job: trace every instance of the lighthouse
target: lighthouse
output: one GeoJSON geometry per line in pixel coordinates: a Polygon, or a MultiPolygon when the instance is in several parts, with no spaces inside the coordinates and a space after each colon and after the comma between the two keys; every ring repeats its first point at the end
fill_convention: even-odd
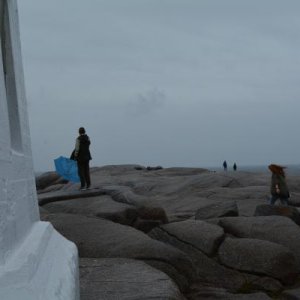
{"type": "Polygon", "coordinates": [[[0,40],[1,44],[0,51],[0,299],[7,300],[41,300],[79,300],[78,255],[76,246],[57,232],[50,223],[40,221],[36,191],[31,148],[30,135],[26,100],[21,52],[17,5],[17,0],[0,0],[0,40]]]}

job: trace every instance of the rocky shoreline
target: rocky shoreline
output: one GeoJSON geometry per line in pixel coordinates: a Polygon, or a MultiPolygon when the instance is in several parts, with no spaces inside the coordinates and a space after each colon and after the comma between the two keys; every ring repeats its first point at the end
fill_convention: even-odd
{"type": "Polygon", "coordinates": [[[137,165],[113,165],[91,169],[93,189],[85,191],[78,191],[78,185],[66,182],[54,172],[47,172],[37,177],[36,181],[41,219],[52,223],[59,232],[78,246],[80,260],[81,300],[106,299],[192,299],[300,299],[300,215],[297,207],[300,207],[300,176],[288,176],[288,182],[292,195],[289,207],[267,205],[267,199],[269,192],[270,174],[240,171],[234,172],[213,171],[197,168],[147,168],[137,165]]]}

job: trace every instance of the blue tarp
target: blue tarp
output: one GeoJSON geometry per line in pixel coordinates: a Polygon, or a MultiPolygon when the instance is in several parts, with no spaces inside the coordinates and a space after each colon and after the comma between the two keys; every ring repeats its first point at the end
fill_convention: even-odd
{"type": "Polygon", "coordinates": [[[78,174],[77,162],[68,158],[61,156],[60,157],[54,160],[55,168],[57,173],[65,179],[67,180],[75,183],[80,182],[80,180],[78,174]]]}

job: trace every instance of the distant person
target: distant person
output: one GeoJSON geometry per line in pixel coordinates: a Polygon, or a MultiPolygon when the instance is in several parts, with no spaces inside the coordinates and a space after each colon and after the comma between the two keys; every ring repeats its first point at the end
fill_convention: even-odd
{"type": "Polygon", "coordinates": [[[237,170],[237,166],[235,162],[233,165],[233,170],[236,171],[237,170]]]}
{"type": "Polygon", "coordinates": [[[227,171],[227,164],[226,159],[223,163],[224,172],[225,171],[227,171]]]}
{"type": "Polygon", "coordinates": [[[290,196],[288,188],[286,181],[284,169],[285,167],[273,164],[270,164],[268,167],[271,172],[272,172],[271,185],[271,192],[270,205],[274,205],[277,200],[280,199],[282,205],[288,205],[288,200],[290,196]]]}
{"type": "Polygon", "coordinates": [[[83,127],[79,127],[79,135],[76,140],[74,158],[77,162],[78,170],[78,174],[80,178],[81,185],[80,190],[84,190],[89,189],[91,184],[89,166],[89,161],[92,159],[89,148],[90,144],[90,140],[83,127]]]}

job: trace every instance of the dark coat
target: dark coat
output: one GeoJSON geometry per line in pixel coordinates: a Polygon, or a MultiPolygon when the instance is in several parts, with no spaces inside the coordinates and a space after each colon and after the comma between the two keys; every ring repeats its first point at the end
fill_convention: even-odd
{"type": "Polygon", "coordinates": [[[272,196],[276,196],[282,198],[289,198],[290,195],[289,192],[285,177],[281,175],[272,173],[271,186],[271,192],[272,196]],[[280,192],[278,195],[276,192],[276,185],[278,185],[280,192]]]}
{"type": "Polygon", "coordinates": [[[90,152],[89,147],[91,143],[89,138],[85,133],[84,135],[80,135],[77,139],[79,142],[79,150],[76,156],[76,160],[80,162],[88,161],[92,159],[90,152]]]}

